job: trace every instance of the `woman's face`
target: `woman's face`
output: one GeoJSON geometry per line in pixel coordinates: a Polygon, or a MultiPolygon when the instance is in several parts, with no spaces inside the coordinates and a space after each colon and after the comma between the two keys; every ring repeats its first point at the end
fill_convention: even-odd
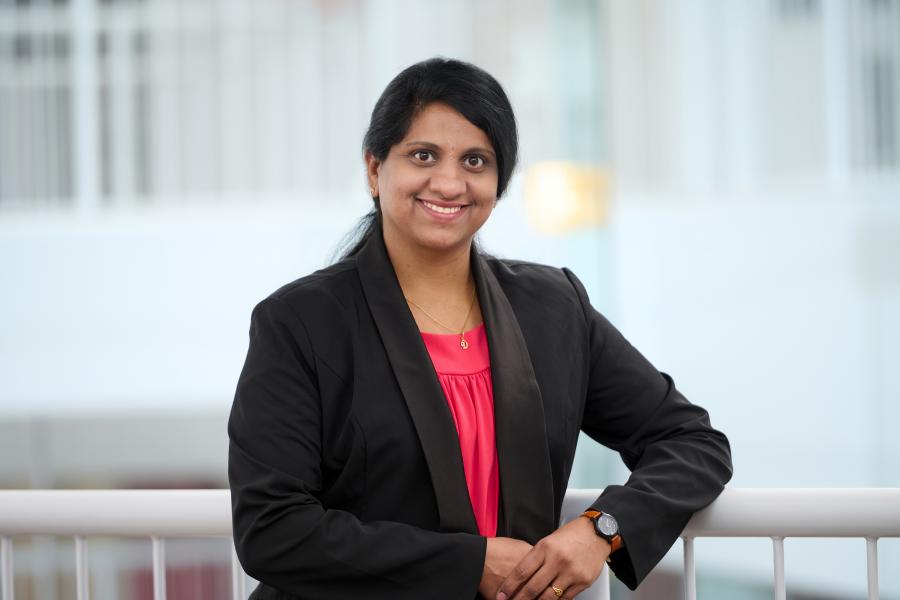
{"type": "Polygon", "coordinates": [[[487,135],[448,105],[436,102],[428,105],[413,118],[406,136],[391,148],[385,160],[380,162],[366,152],[367,173],[371,190],[380,200],[385,241],[391,249],[446,251],[468,248],[474,235],[490,215],[495,204],[498,176],[496,156],[487,135]]]}

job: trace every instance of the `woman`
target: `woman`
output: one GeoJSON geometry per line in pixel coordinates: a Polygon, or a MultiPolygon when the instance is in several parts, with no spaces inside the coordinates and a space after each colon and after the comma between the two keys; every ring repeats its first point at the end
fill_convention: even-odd
{"type": "Polygon", "coordinates": [[[591,306],[581,282],[568,270],[492,258],[479,252],[472,241],[505,189],[516,161],[517,137],[513,111],[500,85],[480,68],[454,60],[433,59],[408,67],[390,83],[375,106],[364,143],[366,173],[375,208],[362,238],[341,262],[282,287],[253,309],[248,357],[240,377],[229,424],[229,464],[236,550],[246,571],[261,582],[252,598],[359,599],[572,598],[594,581],[607,561],[620,579],[633,589],[668,550],[694,511],[714,500],[732,473],[727,438],[710,426],[706,411],[685,401],[668,376],[659,373],[591,306]],[[609,485],[583,517],[557,528],[579,430],[620,453],[632,473],[626,485],[609,485]]]}

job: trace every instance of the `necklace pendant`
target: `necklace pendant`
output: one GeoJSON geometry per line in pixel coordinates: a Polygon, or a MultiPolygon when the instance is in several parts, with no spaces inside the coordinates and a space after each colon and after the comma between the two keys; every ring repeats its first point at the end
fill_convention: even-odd
{"type": "Polygon", "coordinates": [[[469,345],[465,339],[461,334],[460,341],[460,347],[464,350],[468,349],[469,345]]]}

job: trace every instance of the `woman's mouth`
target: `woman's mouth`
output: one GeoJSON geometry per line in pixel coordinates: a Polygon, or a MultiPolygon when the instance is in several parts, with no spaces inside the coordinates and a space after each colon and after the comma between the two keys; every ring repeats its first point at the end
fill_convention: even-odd
{"type": "Polygon", "coordinates": [[[432,218],[444,223],[450,223],[462,218],[469,205],[461,202],[443,202],[439,200],[426,200],[423,198],[415,198],[422,205],[422,209],[432,218]]]}
{"type": "Polygon", "coordinates": [[[450,207],[443,207],[424,200],[421,201],[425,206],[431,210],[438,212],[442,214],[453,214],[459,212],[463,206],[458,205],[450,207]]]}

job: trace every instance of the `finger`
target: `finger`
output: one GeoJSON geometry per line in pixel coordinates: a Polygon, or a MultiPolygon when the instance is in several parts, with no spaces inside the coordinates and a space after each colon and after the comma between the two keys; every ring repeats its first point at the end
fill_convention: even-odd
{"type": "Polygon", "coordinates": [[[496,596],[497,600],[505,600],[512,597],[515,592],[519,589],[524,582],[529,580],[536,571],[540,568],[543,563],[543,551],[533,547],[512,570],[501,585],[496,596]]]}
{"type": "Polygon", "coordinates": [[[540,597],[541,600],[558,600],[560,599],[569,600],[573,598],[577,595],[576,586],[573,586],[572,580],[563,573],[558,573],[556,577],[549,583],[546,591],[540,597]],[[554,588],[562,590],[562,594],[558,596],[554,588]]]}
{"type": "Polygon", "coordinates": [[[553,586],[557,584],[553,583],[547,587],[543,593],[539,596],[539,600],[560,600],[561,598],[565,598],[565,588],[558,586],[557,587],[563,591],[563,595],[558,596],[553,588],[553,586]]]}
{"type": "Polygon", "coordinates": [[[529,579],[525,581],[517,593],[510,600],[533,600],[537,599],[556,600],[556,596],[550,588],[550,584],[555,578],[557,574],[556,569],[552,567],[545,562],[529,579]],[[548,598],[544,594],[548,591],[550,595],[548,598]]]}

